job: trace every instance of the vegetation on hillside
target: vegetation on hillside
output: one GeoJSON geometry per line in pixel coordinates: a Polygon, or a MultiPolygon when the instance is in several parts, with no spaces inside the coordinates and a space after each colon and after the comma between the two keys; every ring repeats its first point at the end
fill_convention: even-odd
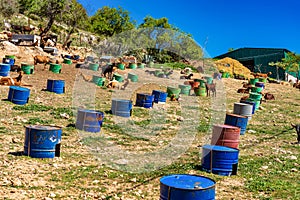
{"type": "MultiPolygon", "coordinates": [[[[168,22],[168,18],[164,17],[157,19],[150,16],[146,16],[141,24],[137,24],[135,20],[131,18],[129,12],[121,7],[113,8],[106,6],[98,9],[92,16],[88,16],[86,9],[76,0],[13,0],[9,1],[5,0],[0,0],[1,8],[0,13],[4,19],[11,20],[14,15],[20,13],[38,22],[33,25],[40,27],[40,35],[43,36],[50,32],[60,35],[63,33],[65,35],[60,37],[60,41],[64,46],[74,38],[81,31],[89,32],[98,37],[98,42],[113,37],[114,44],[125,44],[129,47],[120,53],[133,54],[140,57],[147,50],[148,62],[154,61],[159,63],[176,62],[191,59],[197,59],[202,57],[202,50],[194,41],[191,34],[186,33],[168,22]],[[129,34],[131,40],[127,39],[129,34]],[[137,37],[139,41],[135,41],[137,37]]],[[[16,25],[28,25],[29,20],[18,20],[16,25]]]]}

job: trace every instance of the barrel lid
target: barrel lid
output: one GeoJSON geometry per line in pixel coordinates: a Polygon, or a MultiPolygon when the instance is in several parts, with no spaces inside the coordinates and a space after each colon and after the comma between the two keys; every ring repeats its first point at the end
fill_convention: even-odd
{"type": "Polygon", "coordinates": [[[226,113],[226,115],[228,115],[241,118],[246,118],[248,117],[236,114],[230,113],[226,113]]]}
{"type": "Polygon", "coordinates": [[[245,106],[249,106],[249,104],[244,103],[240,103],[236,102],[233,104],[238,105],[245,106]]]}
{"type": "Polygon", "coordinates": [[[240,150],[233,148],[224,146],[214,145],[204,145],[203,148],[217,151],[221,151],[232,152],[236,152],[240,150]]]}
{"type": "Polygon", "coordinates": [[[9,66],[10,66],[10,64],[2,63],[0,63],[0,65],[9,66]]]}
{"type": "MultiPolygon", "coordinates": [[[[222,124],[216,124],[218,125],[213,125],[213,127],[218,127],[225,128],[238,129],[240,128],[235,126],[224,124],[220,125],[222,124]]],[[[246,116],[246,118],[247,118],[247,117],[246,116]]]]}
{"type": "Polygon", "coordinates": [[[123,102],[131,102],[131,100],[123,99],[112,99],[112,101],[123,102]]]}
{"type": "Polygon", "coordinates": [[[195,175],[181,174],[173,174],[175,175],[170,175],[162,177],[160,180],[161,183],[170,187],[177,188],[177,189],[194,190],[200,190],[207,189],[215,186],[215,181],[209,178],[202,176],[195,175]]]}
{"type": "Polygon", "coordinates": [[[28,125],[26,126],[25,127],[25,128],[34,129],[47,131],[48,130],[59,130],[62,128],[58,126],[43,125],[28,125]]]}
{"type": "Polygon", "coordinates": [[[78,111],[86,112],[91,113],[104,113],[102,111],[96,110],[87,109],[79,108],[78,111]]]}
{"type": "Polygon", "coordinates": [[[21,91],[30,91],[30,89],[24,87],[18,86],[10,86],[9,88],[21,91]]]}

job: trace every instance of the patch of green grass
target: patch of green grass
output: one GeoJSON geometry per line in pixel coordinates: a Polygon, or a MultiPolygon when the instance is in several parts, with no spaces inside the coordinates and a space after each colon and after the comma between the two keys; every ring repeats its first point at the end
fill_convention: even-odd
{"type": "Polygon", "coordinates": [[[51,119],[45,120],[40,118],[34,117],[33,118],[29,118],[28,122],[25,123],[28,124],[43,124],[45,125],[52,124],[55,122],[51,119]]]}
{"type": "Polygon", "coordinates": [[[26,104],[28,105],[20,106],[15,106],[12,108],[13,110],[28,111],[43,112],[48,111],[52,109],[53,109],[53,107],[44,105],[34,104],[26,104]]]}
{"type": "Polygon", "coordinates": [[[249,191],[253,193],[259,197],[263,193],[263,198],[266,199],[300,199],[299,186],[300,180],[294,178],[300,176],[299,172],[292,172],[292,169],[295,168],[295,160],[287,159],[283,156],[275,155],[270,156],[266,156],[258,158],[253,159],[253,156],[241,156],[239,163],[239,172],[243,177],[247,179],[246,183],[246,187],[249,191]],[[268,169],[262,169],[261,166],[268,166],[268,169]],[[278,163],[278,159],[282,161],[278,163]],[[293,196],[290,194],[294,194],[293,196]]]}

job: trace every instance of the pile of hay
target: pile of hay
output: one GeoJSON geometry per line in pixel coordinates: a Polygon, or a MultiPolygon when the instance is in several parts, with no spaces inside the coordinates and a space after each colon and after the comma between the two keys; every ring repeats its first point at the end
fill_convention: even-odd
{"type": "Polygon", "coordinates": [[[233,76],[234,78],[234,74],[245,77],[247,79],[251,78],[250,77],[250,75],[251,71],[248,68],[244,66],[238,61],[234,59],[227,57],[216,61],[215,60],[215,64],[216,64],[219,71],[222,72],[228,72],[232,78],[233,76]]]}

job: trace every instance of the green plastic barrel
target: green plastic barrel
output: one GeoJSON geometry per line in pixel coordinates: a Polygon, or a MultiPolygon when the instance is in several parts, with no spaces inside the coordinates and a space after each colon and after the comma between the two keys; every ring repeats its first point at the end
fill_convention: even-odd
{"type": "Polygon", "coordinates": [[[259,78],[259,79],[258,83],[259,82],[267,83],[267,79],[265,78],[259,78]]]}
{"type": "Polygon", "coordinates": [[[196,79],[193,81],[200,82],[199,87],[205,87],[205,80],[203,79],[196,79]]]}
{"type": "Polygon", "coordinates": [[[89,65],[89,69],[94,71],[98,71],[99,65],[100,64],[94,63],[90,63],[89,65]]]}
{"type": "Polygon", "coordinates": [[[98,76],[94,75],[93,76],[92,80],[93,82],[94,83],[98,86],[104,86],[105,80],[107,80],[103,77],[98,76]]]}
{"type": "Polygon", "coordinates": [[[117,69],[125,70],[125,65],[122,63],[118,63],[117,67],[119,68],[117,69]]]}
{"type": "Polygon", "coordinates": [[[34,69],[34,65],[30,65],[26,63],[21,63],[21,69],[24,73],[25,74],[33,74],[34,69]]]}
{"type": "Polygon", "coordinates": [[[5,58],[14,59],[15,59],[15,56],[13,55],[5,55],[5,58]]]}
{"type": "Polygon", "coordinates": [[[230,77],[230,73],[228,72],[223,72],[222,74],[222,78],[229,78],[230,77]]]}
{"type": "Polygon", "coordinates": [[[64,61],[62,61],[66,64],[70,64],[68,65],[72,64],[72,60],[68,58],[64,58],[64,61]]]}
{"type": "Polygon", "coordinates": [[[262,94],[251,92],[250,93],[249,98],[251,99],[260,101],[262,97],[262,94]]]}
{"type": "Polygon", "coordinates": [[[172,97],[170,96],[175,95],[175,98],[178,98],[181,91],[181,89],[179,88],[171,87],[167,87],[167,89],[168,97],[172,97]]]}
{"type": "Polygon", "coordinates": [[[262,92],[263,88],[264,87],[252,87],[251,90],[251,92],[255,93],[259,93],[262,92]]]}
{"type": "Polygon", "coordinates": [[[190,94],[191,86],[192,85],[179,85],[179,87],[181,90],[180,94],[189,95],[190,94]]]}
{"type": "Polygon", "coordinates": [[[257,78],[251,78],[249,82],[251,86],[252,85],[255,85],[255,83],[259,82],[259,79],[257,78]]]}
{"type": "Polygon", "coordinates": [[[124,81],[124,77],[122,75],[115,73],[113,76],[115,79],[116,80],[119,82],[123,82],[124,81]]]}
{"type": "Polygon", "coordinates": [[[137,68],[137,64],[135,63],[130,63],[129,66],[130,69],[136,69],[137,68]]]}
{"type": "Polygon", "coordinates": [[[213,82],[213,78],[211,77],[205,76],[207,77],[204,77],[206,81],[208,84],[212,84],[213,82]]]}
{"type": "Polygon", "coordinates": [[[146,65],[142,63],[138,63],[137,66],[137,68],[144,68],[145,66],[146,65]]]}
{"type": "Polygon", "coordinates": [[[245,101],[254,102],[255,104],[255,111],[259,109],[260,105],[260,100],[252,99],[253,98],[249,98],[245,101]]]}
{"type": "Polygon", "coordinates": [[[204,87],[196,87],[198,88],[194,88],[194,92],[196,96],[206,96],[207,95],[206,92],[206,88],[204,87]]]}
{"type": "Polygon", "coordinates": [[[132,73],[128,73],[128,79],[132,81],[133,82],[138,82],[138,76],[137,75],[132,73]]]}
{"type": "Polygon", "coordinates": [[[50,63],[50,68],[48,69],[54,73],[61,73],[61,65],[59,64],[50,63]]]}

